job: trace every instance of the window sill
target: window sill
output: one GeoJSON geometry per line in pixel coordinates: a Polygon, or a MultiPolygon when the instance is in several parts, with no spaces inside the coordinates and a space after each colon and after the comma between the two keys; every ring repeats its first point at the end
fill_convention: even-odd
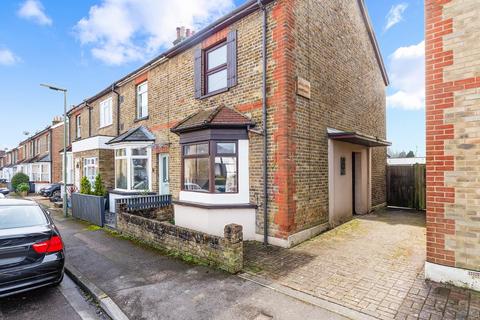
{"type": "Polygon", "coordinates": [[[223,93],[229,90],[229,88],[227,87],[222,89],[221,89],[211,92],[207,94],[205,94],[199,97],[198,99],[205,99],[213,96],[219,94],[223,93]]]}
{"type": "Polygon", "coordinates": [[[138,122],[149,119],[149,116],[146,116],[141,118],[137,118],[133,121],[135,122],[133,123],[138,122]]]}
{"type": "Polygon", "coordinates": [[[188,206],[207,209],[246,209],[244,208],[251,209],[255,209],[258,207],[257,205],[252,203],[238,204],[207,204],[195,202],[183,201],[177,200],[175,200],[171,203],[184,206],[188,206]]]}
{"type": "Polygon", "coordinates": [[[101,130],[99,129],[104,129],[112,126],[114,124],[112,123],[107,125],[101,126],[97,129],[101,130]]]}

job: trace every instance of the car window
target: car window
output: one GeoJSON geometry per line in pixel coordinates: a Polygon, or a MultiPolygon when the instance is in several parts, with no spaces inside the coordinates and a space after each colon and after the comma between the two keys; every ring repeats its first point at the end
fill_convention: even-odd
{"type": "Polygon", "coordinates": [[[42,225],[47,224],[47,220],[42,210],[37,206],[0,206],[0,229],[5,229],[27,227],[42,225]]]}

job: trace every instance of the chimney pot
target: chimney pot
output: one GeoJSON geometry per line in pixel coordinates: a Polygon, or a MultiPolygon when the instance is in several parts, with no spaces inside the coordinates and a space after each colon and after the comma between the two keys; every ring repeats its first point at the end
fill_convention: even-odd
{"type": "Polygon", "coordinates": [[[176,29],[177,39],[181,38],[180,37],[180,27],[177,27],[176,29]]]}
{"type": "Polygon", "coordinates": [[[187,38],[190,37],[191,33],[191,31],[188,27],[186,30],[186,36],[187,38]]]}
{"type": "Polygon", "coordinates": [[[185,28],[186,27],[182,26],[180,32],[180,34],[181,38],[185,38],[185,28]]]}

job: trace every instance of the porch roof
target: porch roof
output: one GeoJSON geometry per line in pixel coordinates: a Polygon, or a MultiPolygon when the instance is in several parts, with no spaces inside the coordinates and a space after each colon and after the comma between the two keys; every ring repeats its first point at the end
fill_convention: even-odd
{"type": "Polygon", "coordinates": [[[354,144],[363,145],[369,147],[386,147],[391,146],[391,142],[385,140],[380,138],[353,131],[343,131],[332,129],[327,129],[328,137],[333,140],[345,142],[354,144]]]}
{"type": "Polygon", "coordinates": [[[155,135],[148,130],[149,129],[143,126],[139,126],[139,127],[132,128],[126,132],[114,138],[107,142],[105,143],[108,144],[113,144],[129,142],[144,142],[155,141],[156,139],[155,135]]]}
{"type": "Polygon", "coordinates": [[[181,121],[174,127],[170,130],[175,133],[179,133],[210,128],[234,128],[255,126],[255,123],[249,118],[232,108],[229,108],[221,104],[219,107],[203,109],[192,114],[181,121]]]}

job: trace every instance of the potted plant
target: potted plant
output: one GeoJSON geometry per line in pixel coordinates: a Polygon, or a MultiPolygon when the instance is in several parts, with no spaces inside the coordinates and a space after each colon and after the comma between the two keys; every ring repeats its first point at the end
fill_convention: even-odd
{"type": "Polygon", "coordinates": [[[30,189],[30,185],[27,183],[20,183],[17,187],[16,192],[19,194],[23,197],[27,196],[30,189]]]}

